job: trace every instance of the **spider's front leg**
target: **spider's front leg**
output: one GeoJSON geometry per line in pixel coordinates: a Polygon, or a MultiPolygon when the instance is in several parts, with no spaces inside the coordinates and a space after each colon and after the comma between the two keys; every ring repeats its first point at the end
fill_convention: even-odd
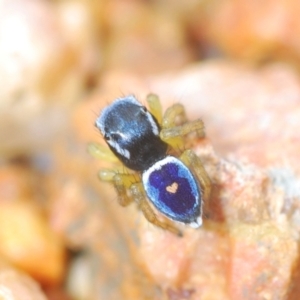
{"type": "Polygon", "coordinates": [[[106,161],[114,163],[119,163],[119,161],[117,158],[108,147],[97,143],[90,143],[88,146],[88,152],[94,157],[103,161],[106,161]]]}
{"type": "Polygon", "coordinates": [[[128,190],[131,185],[136,182],[141,181],[137,174],[128,174],[123,172],[119,170],[120,168],[124,170],[124,168],[120,163],[116,156],[112,153],[110,149],[106,147],[99,144],[91,143],[88,147],[89,153],[95,157],[107,161],[116,163],[120,167],[113,170],[107,169],[103,169],[99,171],[98,175],[101,181],[111,182],[114,186],[117,192],[118,196],[118,201],[121,206],[126,206],[130,204],[133,200],[128,194],[128,190]]]}
{"type": "Polygon", "coordinates": [[[142,212],[147,220],[151,223],[161,228],[169,231],[179,236],[182,236],[182,232],[174,226],[167,222],[164,222],[158,219],[155,213],[150,205],[146,199],[146,196],[142,183],[138,183],[131,185],[130,189],[132,196],[134,200],[138,205],[139,208],[142,212]]]}
{"type": "Polygon", "coordinates": [[[205,136],[204,129],[204,125],[202,120],[199,119],[194,121],[188,122],[182,125],[169,128],[163,128],[160,133],[160,138],[170,145],[174,148],[183,148],[185,144],[183,137],[184,136],[194,131],[197,132],[198,137],[203,137],[205,136]]]}
{"type": "Polygon", "coordinates": [[[126,206],[133,202],[133,198],[128,195],[128,189],[135,183],[140,181],[140,179],[136,174],[132,174],[118,173],[112,170],[108,170],[102,169],[104,170],[99,171],[99,176],[100,180],[108,182],[112,182],[117,192],[118,196],[118,201],[121,206],[126,206]]]}
{"type": "Polygon", "coordinates": [[[160,138],[174,148],[184,148],[185,142],[183,137],[188,134],[195,131],[200,138],[205,136],[204,127],[203,121],[199,119],[188,123],[185,110],[183,104],[177,103],[168,108],[162,117],[162,111],[160,101],[157,95],[153,94],[149,94],[147,97],[147,100],[149,107],[150,112],[153,114],[161,126],[160,138]]]}

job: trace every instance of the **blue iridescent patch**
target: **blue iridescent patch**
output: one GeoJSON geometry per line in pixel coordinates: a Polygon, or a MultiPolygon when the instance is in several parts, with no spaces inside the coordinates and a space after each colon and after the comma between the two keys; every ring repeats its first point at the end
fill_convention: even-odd
{"type": "Polygon", "coordinates": [[[198,185],[194,177],[190,171],[181,161],[176,158],[168,155],[167,157],[159,161],[143,173],[143,183],[148,197],[157,209],[173,220],[185,223],[191,223],[195,222],[201,213],[201,195],[199,191],[198,185]]]}

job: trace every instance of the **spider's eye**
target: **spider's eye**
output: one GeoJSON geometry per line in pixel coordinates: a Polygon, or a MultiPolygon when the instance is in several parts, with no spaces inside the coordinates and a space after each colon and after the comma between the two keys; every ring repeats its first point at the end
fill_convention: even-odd
{"type": "Polygon", "coordinates": [[[111,136],[112,139],[114,140],[118,140],[120,138],[120,134],[116,133],[112,133],[111,136]]]}
{"type": "Polygon", "coordinates": [[[108,134],[106,133],[104,137],[106,141],[108,141],[112,140],[117,142],[121,137],[122,136],[118,133],[112,133],[108,134]]]}
{"type": "Polygon", "coordinates": [[[144,105],[143,107],[142,105],[141,110],[143,113],[147,113],[147,109],[144,105]]]}

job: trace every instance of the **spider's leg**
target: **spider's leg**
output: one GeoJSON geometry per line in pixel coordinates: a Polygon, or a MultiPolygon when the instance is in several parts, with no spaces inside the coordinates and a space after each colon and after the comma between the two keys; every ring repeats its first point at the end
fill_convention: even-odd
{"type": "Polygon", "coordinates": [[[94,143],[90,143],[88,146],[88,152],[94,157],[102,160],[105,161],[116,163],[120,161],[118,159],[108,147],[101,144],[94,143]]]}
{"type": "Polygon", "coordinates": [[[162,124],[162,129],[160,133],[161,140],[163,140],[174,148],[180,148],[180,149],[184,148],[185,144],[184,136],[192,132],[197,132],[198,137],[205,137],[204,129],[204,125],[201,119],[190,122],[187,121],[186,113],[183,105],[178,103],[177,103],[172,106],[168,108],[163,117],[162,124]]]}
{"type": "Polygon", "coordinates": [[[209,199],[211,191],[211,181],[200,159],[191,149],[184,151],[182,155],[180,156],[180,160],[187,166],[192,169],[193,172],[196,176],[200,184],[201,188],[201,193],[204,201],[210,200],[209,199]]]}
{"type": "Polygon", "coordinates": [[[202,120],[199,119],[194,121],[188,122],[182,125],[169,128],[161,130],[160,135],[161,139],[172,146],[173,147],[183,147],[184,145],[184,141],[183,136],[184,136],[196,130],[198,137],[203,137],[205,136],[204,129],[204,125],[202,120]]]}
{"type": "Polygon", "coordinates": [[[163,116],[162,124],[162,128],[165,129],[171,128],[174,127],[179,124],[183,124],[187,122],[187,119],[185,109],[183,105],[179,103],[176,103],[167,109],[163,116]]]}
{"type": "Polygon", "coordinates": [[[99,178],[103,181],[105,181],[112,182],[117,192],[118,196],[118,201],[121,206],[126,206],[130,204],[133,200],[133,198],[129,195],[128,194],[128,190],[131,186],[133,184],[140,181],[140,177],[135,174],[131,174],[119,173],[113,170],[106,170],[104,169],[99,172],[99,178]]]}
{"type": "Polygon", "coordinates": [[[174,226],[167,222],[166,221],[164,222],[158,219],[155,213],[150,205],[146,199],[146,196],[142,183],[136,183],[131,186],[130,190],[135,201],[147,220],[151,223],[161,228],[169,231],[179,236],[183,236],[182,235],[181,231],[174,226]]]}
{"type": "Polygon", "coordinates": [[[154,116],[160,125],[161,125],[163,116],[162,112],[162,108],[161,103],[159,97],[155,94],[148,94],[146,99],[147,101],[150,113],[154,116]]]}

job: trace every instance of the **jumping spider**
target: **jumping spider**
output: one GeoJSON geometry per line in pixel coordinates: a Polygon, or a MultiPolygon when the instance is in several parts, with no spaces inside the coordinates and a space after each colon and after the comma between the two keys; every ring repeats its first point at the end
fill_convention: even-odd
{"type": "Polygon", "coordinates": [[[209,198],[211,187],[210,180],[200,160],[194,152],[190,149],[183,151],[178,158],[169,154],[172,149],[185,146],[183,136],[196,131],[200,137],[204,137],[204,126],[202,120],[187,121],[184,108],[181,104],[175,104],[166,110],[163,116],[159,98],[151,93],[147,98],[149,110],[138,101],[135,96],[131,95],[117,99],[108,106],[103,109],[95,124],[103,136],[111,151],[97,144],[93,144],[90,149],[94,156],[110,158],[115,155],[125,166],[135,172],[122,172],[111,170],[102,170],[99,174],[101,180],[112,182],[117,192],[120,205],[126,206],[132,202],[136,202],[148,221],[160,227],[181,236],[181,231],[169,222],[158,219],[147,199],[148,198],[158,211],[169,219],[189,225],[194,228],[200,227],[202,223],[202,201],[209,198]],[[180,124],[176,125],[179,118],[181,120],[180,124]]]}

